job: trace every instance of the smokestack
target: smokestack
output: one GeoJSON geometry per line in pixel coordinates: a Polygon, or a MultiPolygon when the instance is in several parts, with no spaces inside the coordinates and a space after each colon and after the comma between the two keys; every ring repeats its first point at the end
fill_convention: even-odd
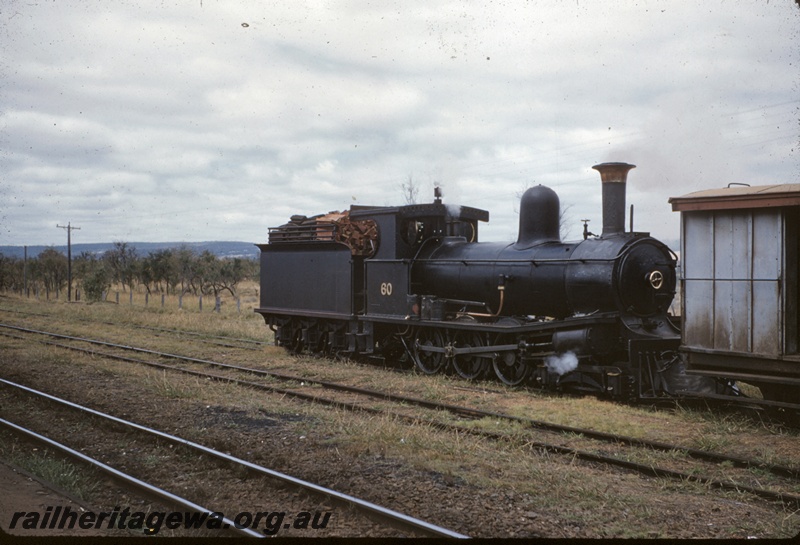
{"type": "Polygon", "coordinates": [[[636,166],[626,163],[612,162],[599,164],[592,167],[600,173],[602,183],[603,237],[623,233],[625,221],[626,181],[628,171],[636,166]]]}

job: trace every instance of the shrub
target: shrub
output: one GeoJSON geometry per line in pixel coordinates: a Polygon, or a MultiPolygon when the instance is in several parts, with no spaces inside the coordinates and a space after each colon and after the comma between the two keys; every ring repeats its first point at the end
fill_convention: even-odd
{"type": "Polygon", "coordinates": [[[98,301],[102,300],[103,295],[111,286],[110,276],[105,267],[99,266],[101,267],[96,267],[83,279],[83,287],[87,300],[92,301],[98,301]]]}

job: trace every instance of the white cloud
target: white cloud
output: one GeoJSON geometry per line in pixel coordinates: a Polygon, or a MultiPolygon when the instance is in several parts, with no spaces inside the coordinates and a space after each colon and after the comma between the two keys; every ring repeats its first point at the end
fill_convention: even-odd
{"type": "Polygon", "coordinates": [[[292,213],[313,214],[360,204],[402,203],[400,185],[410,175],[422,184],[420,199],[430,200],[434,182],[442,184],[446,201],[490,209],[492,220],[483,237],[507,240],[517,235],[516,198],[524,186],[541,183],[557,189],[576,226],[586,216],[599,225],[599,176],[589,167],[606,159],[637,164],[629,179],[629,201],[636,204],[636,226],[663,238],[677,239],[677,215],[671,212],[666,198],[704,187],[719,187],[733,180],[754,183],[795,182],[800,165],[797,88],[799,10],[792,2],[748,3],[529,2],[471,3],[312,1],[269,5],[242,1],[29,3],[11,0],[3,13],[8,22],[0,32],[4,72],[0,118],[0,244],[60,244],[54,221],[84,226],[77,236],[85,241],[132,240],[264,240],[267,226],[282,224],[292,213]]]}

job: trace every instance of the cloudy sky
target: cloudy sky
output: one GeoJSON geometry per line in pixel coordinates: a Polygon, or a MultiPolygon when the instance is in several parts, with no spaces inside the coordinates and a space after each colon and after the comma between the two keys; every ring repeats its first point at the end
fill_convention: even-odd
{"type": "Polygon", "coordinates": [[[0,7],[0,245],[65,244],[65,232],[56,225],[77,225],[72,242],[237,240],[264,242],[269,228],[297,213],[311,215],[360,204],[403,205],[402,184],[410,179],[420,187],[420,201],[430,201],[435,183],[443,187],[445,202],[486,208],[492,215],[483,240],[513,240],[517,230],[518,197],[527,185],[544,184],[558,191],[571,225],[570,238],[580,237],[582,217],[597,231],[601,229],[599,176],[590,166],[603,161],[624,161],[638,165],[629,175],[628,202],[636,205],[635,226],[665,240],[678,239],[678,214],[671,212],[667,198],[735,182],[757,184],[800,183],[800,7],[792,0],[706,0],[691,2],[557,0],[410,1],[100,0],[1,0],[0,7]]]}

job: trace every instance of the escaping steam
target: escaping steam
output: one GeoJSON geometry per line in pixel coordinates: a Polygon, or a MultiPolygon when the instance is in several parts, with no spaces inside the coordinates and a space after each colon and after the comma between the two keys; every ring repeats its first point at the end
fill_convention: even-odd
{"type": "Polygon", "coordinates": [[[578,365],[578,358],[571,350],[563,354],[548,356],[545,360],[545,364],[549,371],[553,372],[559,375],[562,375],[575,370],[578,365]]]}
{"type": "Polygon", "coordinates": [[[461,213],[462,207],[461,205],[447,204],[446,207],[448,218],[455,218],[459,217],[461,213]]]}

